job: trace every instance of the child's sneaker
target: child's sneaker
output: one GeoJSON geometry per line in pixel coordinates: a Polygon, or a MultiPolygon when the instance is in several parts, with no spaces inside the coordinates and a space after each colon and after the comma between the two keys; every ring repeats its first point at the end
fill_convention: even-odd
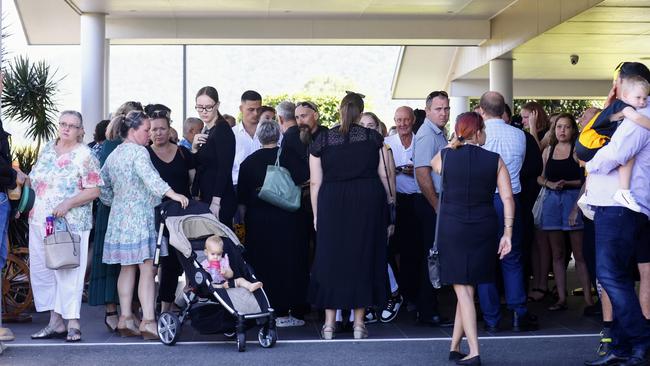
{"type": "Polygon", "coordinates": [[[619,189],[614,193],[613,199],[625,207],[633,211],[637,212],[641,212],[641,208],[636,201],[632,195],[630,190],[619,189]]]}
{"type": "Polygon", "coordinates": [[[367,306],[366,311],[364,318],[364,323],[367,324],[376,323],[378,320],[377,312],[372,308],[367,306]]]}
{"type": "Polygon", "coordinates": [[[579,207],[583,214],[583,216],[593,221],[595,213],[591,207],[587,202],[586,194],[583,194],[579,199],[577,202],[578,207],[579,207]]]}
{"type": "Polygon", "coordinates": [[[294,318],[293,316],[289,315],[290,316],[280,317],[276,318],[276,326],[279,327],[294,327],[303,326],[305,325],[305,321],[300,319],[294,318]]]}

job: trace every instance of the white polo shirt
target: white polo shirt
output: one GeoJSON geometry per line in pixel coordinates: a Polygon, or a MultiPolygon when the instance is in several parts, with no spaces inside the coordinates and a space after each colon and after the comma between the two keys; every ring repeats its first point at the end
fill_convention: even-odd
{"type": "Polygon", "coordinates": [[[233,129],[236,141],[236,148],[234,161],[232,169],[232,175],[233,185],[237,185],[240,164],[250,155],[262,147],[256,134],[252,138],[246,131],[242,123],[238,123],[233,129]]]}
{"type": "MultiPolygon", "coordinates": [[[[412,164],[413,148],[415,136],[412,132],[412,141],[409,147],[404,147],[398,134],[386,137],[384,142],[391,147],[392,152],[396,167],[412,164]]],[[[409,194],[417,193],[419,191],[414,177],[399,172],[396,176],[396,188],[398,193],[409,194]]]]}

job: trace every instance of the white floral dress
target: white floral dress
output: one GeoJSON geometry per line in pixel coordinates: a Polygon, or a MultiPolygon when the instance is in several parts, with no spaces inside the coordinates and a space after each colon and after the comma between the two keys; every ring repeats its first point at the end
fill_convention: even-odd
{"type": "Polygon", "coordinates": [[[162,180],[151,162],[149,154],[144,146],[128,142],[123,142],[109,156],[101,170],[101,176],[105,183],[101,190],[100,198],[103,203],[111,207],[105,239],[102,261],[107,264],[117,264],[128,265],[139,264],[154,257],[157,236],[155,224],[155,216],[154,207],[161,203],[161,198],[171,187],[162,180]]]}
{"type": "MultiPolygon", "coordinates": [[[[56,141],[50,141],[45,145],[40,153],[37,161],[30,173],[31,185],[35,192],[35,199],[33,207],[29,215],[29,225],[45,226],[46,217],[52,215],[53,209],[65,199],[75,196],[84,189],[101,187],[103,183],[100,174],[99,162],[90,149],[85,144],[80,144],[70,152],[58,156],[55,150],[56,141]]],[[[84,205],[70,209],[65,217],[73,232],[89,231],[92,227],[92,202],[84,205]]]]}

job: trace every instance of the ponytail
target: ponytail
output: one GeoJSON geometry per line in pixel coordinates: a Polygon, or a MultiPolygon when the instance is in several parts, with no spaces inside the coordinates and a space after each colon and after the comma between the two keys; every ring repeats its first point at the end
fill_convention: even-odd
{"type": "Polygon", "coordinates": [[[450,144],[450,147],[453,149],[457,149],[465,144],[465,138],[462,136],[455,136],[452,140],[450,144]]]}
{"type": "Polygon", "coordinates": [[[350,92],[342,99],[339,112],[340,116],[340,127],[339,129],[340,133],[344,135],[348,133],[351,125],[359,120],[363,111],[364,107],[364,103],[362,97],[358,93],[354,93],[350,92]]]}

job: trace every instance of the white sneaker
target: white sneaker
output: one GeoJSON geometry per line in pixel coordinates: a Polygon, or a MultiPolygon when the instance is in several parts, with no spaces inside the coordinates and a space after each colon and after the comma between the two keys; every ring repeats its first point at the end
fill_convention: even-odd
{"type": "Polygon", "coordinates": [[[279,327],[294,327],[303,326],[305,325],[305,321],[292,317],[294,316],[288,315],[290,316],[280,317],[276,318],[276,326],[279,327]]]}
{"type": "Polygon", "coordinates": [[[641,208],[633,196],[630,190],[619,189],[614,193],[613,199],[625,207],[633,211],[637,212],[641,212],[641,208]]]}
{"type": "Polygon", "coordinates": [[[595,212],[587,202],[586,194],[583,194],[579,199],[577,202],[578,207],[579,207],[583,214],[583,216],[593,221],[594,220],[595,212]]]}

